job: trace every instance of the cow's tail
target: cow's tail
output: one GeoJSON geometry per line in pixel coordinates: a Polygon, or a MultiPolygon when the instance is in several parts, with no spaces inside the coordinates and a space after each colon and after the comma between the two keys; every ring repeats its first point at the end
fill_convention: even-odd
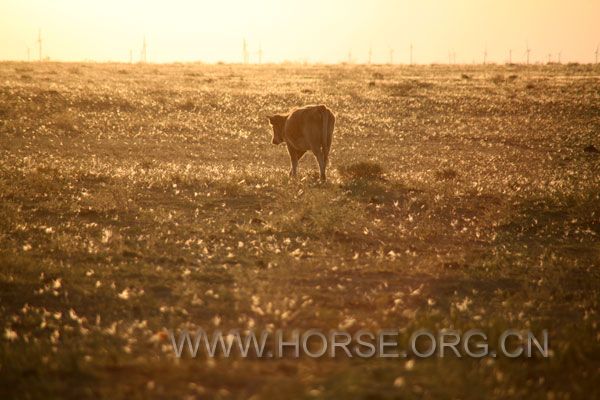
{"type": "Polygon", "coordinates": [[[322,106],[322,121],[323,125],[322,134],[322,141],[321,146],[322,144],[322,150],[324,153],[327,152],[328,148],[327,149],[328,135],[329,113],[326,107],[322,106]]]}
{"type": "Polygon", "coordinates": [[[322,150],[325,157],[325,162],[327,163],[332,140],[333,128],[335,118],[329,109],[325,106],[321,106],[322,108],[322,136],[321,140],[322,150]]]}

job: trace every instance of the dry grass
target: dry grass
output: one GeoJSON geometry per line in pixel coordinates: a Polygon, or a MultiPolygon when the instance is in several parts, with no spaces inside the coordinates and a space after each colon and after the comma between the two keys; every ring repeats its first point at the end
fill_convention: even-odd
{"type": "Polygon", "coordinates": [[[343,180],[379,180],[383,179],[383,170],[382,166],[376,163],[372,162],[367,162],[363,161],[361,162],[354,163],[347,165],[343,165],[338,167],[338,171],[343,180]]]}
{"type": "Polygon", "coordinates": [[[0,398],[328,398],[345,399],[442,398],[598,398],[600,263],[600,156],[586,147],[599,148],[600,100],[599,69],[585,65],[453,67],[325,66],[134,65],[2,63],[0,73],[0,334],[0,398]],[[550,359],[418,359],[411,369],[399,360],[298,360],[184,359],[177,362],[162,332],[188,326],[213,327],[218,315],[221,328],[334,328],[353,320],[352,329],[402,328],[401,341],[415,328],[480,328],[494,336],[504,328],[549,330],[553,355],[550,359]],[[312,155],[301,160],[299,180],[287,178],[288,158],[284,148],[269,145],[269,127],[265,115],[302,104],[323,102],[338,115],[328,184],[320,184],[312,155]]]}

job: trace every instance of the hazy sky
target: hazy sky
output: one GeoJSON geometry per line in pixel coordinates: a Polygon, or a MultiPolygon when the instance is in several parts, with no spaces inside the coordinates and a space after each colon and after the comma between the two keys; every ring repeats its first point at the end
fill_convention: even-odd
{"type": "Polygon", "coordinates": [[[359,0],[272,0],[150,1],[108,0],[100,1],[78,0],[0,0],[0,60],[27,60],[27,47],[31,49],[31,59],[38,59],[37,40],[38,28],[42,31],[43,55],[55,60],[129,61],[130,49],[136,62],[139,58],[144,34],[148,42],[148,60],[152,62],[169,62],[173,61],[238,62],[242,60],[242,42],[246,37],[253,62],[257,60],[256,52],[261,44],[266,62],[282,60],[332,62],[346,61],[350,51],[355,62],[365,62],[372,46],[372,62],[389,62],[390,48],[394,50],[394,62],[408,63],[410,43],[414,48],[414,59],[416,63],[448,62],[449,50],[455,53],[457,62],[481,62],[486,46],[489,61],[506,62],[511,48],[514,62],[524,61],[527,41],[532,50],[531,61],[547,61],[549,52],[554,62],[562,51],[562,61],[593,62],[596,47],[600,41],[600,0],[359,0]]]}

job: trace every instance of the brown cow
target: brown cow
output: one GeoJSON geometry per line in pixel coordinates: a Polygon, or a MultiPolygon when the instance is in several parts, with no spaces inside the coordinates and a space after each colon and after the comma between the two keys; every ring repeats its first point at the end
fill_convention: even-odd
{"type": "Polygon", "coordinates": [[[328,161],[335,121],[335,117],[331,110],[323,105],[310,105],[295,109],[286,114],[279,114],[268,117],[273,129],[273,136],[272,143],[276,145],[285,142],[291,159],[291,165],[290,176],[296,176],[299,159],[303,156],[306,151],[311,150],[314,154],[318,162],[320,170],[320,179],[325,182],[326,178],[325,171],[328,161]]]}

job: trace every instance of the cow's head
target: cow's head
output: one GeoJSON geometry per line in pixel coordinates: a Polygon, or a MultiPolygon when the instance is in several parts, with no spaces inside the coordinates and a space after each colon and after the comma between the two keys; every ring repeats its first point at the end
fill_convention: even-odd
{"type": "Polygon", "coordinates": [[[283,143],[284,139],[284,128],[287,117],[280,115],[274,115],[272,116],[268,116],[270,124],[271,124],[273,129],[273,133],[272,144],[278,144],[283,143]]]}

